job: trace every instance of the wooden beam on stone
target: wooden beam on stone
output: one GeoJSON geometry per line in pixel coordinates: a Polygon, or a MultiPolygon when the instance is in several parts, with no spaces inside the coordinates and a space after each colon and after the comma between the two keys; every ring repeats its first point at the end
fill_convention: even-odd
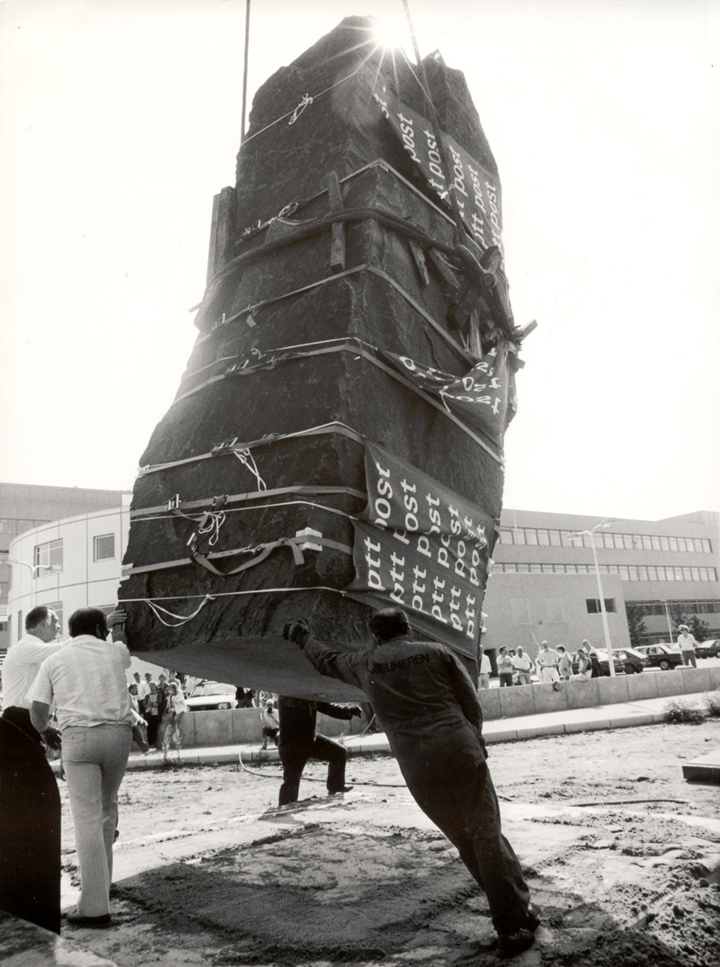
{"type": "MultiPolygon", "coordinates": [[[[345,227],[344,222],[334,222],[331,227],[330,269],[335,274],[346,270],[346,250],[345,227]]],[[[336,171],[330,171],[327,176],[327,184],[330,210],[335,212],[343,210],[343,198],[339,178],[336,171]]]]}

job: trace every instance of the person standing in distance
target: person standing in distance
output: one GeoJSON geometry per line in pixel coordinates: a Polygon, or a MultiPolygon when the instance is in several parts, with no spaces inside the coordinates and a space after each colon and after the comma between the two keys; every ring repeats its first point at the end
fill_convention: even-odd
{"type": "MultiPolygon", "coordinates": [[[[67,915],[69,924],[86,927],[106,927],[110,925],[109,894],[112,877],[112,849],[117,821],[117,793],[124,775],[131,744],[133,718],[126,682],[126,672],[131,663],[129,651],[121,640],[107,641],[108,629],[104,613],[95,607],[75,611],[69,620],[70,642],[43,662],[28,696],[32,723],[41,735],[46,733],[51,704],[55,706],[63,741],[63,756],[81,878],[81,893],[76,913],[67,915]]],[[[119,623],[113,633],[118,638],[123,632],[119,623]]]]}
{"type": "Polygon", "coordinates": [[[467,671],[446,647],[432,641],[411,641],[409,620],[402,609],[395,607],[376,612],[369,623],[376,647],[362,652],[342,653],[311,637],[308,628],[298,621],[285,626],[285,637],[304,647],[305,656],[320,673],[363,689],[373,706],[410,791],[419,806],[456,846],[465,865],[487,896],[501,956],[510,956],[531,946],[540,921],[536,909],[530,904],[529,891],[517,858],[501,830],[499,807],[486,761],[486,750],[482,735],[482,713],[477,692],[467,671]]]}
{"type": "Polygon", "coordinates": [[[516,654],[513,660],[513,665],[518,677],[518,683],[521,685],[528,685],[532,683],[531,675],[532,667],[532,661],[527,654],[525,654],[522,646],[518,646],[516,654]]]}
{"type": "Polygon", "coordinates": [[[687,666],[697,667],[695,651],[696,640],[693,634],[690,633],[687,625],[684,624],[680,626],[680,634],[677,639],[677,645],[682,654],[683,663],[687,666]]]}

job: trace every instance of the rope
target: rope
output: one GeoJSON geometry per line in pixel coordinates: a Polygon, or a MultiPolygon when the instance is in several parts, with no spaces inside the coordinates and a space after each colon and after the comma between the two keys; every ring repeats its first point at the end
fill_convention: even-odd
{"type": "MultiPolygon", "coordinates": [[[[283,777],[277,773],[267,774],[254,770],[249,770],[244,763],[242,757],[242,749],[238,754],[239,764],[243,771],[250,775],[260,778],[278,781],[283,777]]],[[[396,784],[392,783],[364,782],[359,782],[352,779],[352,785],[385,788],[407,788],[406,783],[400,783],[396,784]]],[[[318,782],[326,784],[326,779],[302,775],[302,781],[307,782],[318,782]]]]}
{"type": "MultiPolygon", "coordinates": [[[[311,103],[324,95],[360,72],[361,68],[358,68],[350,74],[346,76],[312,97],[305,93],[300,103],[296,108],[277,118],[258,131],[246,138],[242,144],[246,144],[275,125],[286,118],[292,117],[302,107],[301,113],[311,103]],[[308,99],[307,103],[303,103],[307,97],[308,99]]],[[[296,120],[299,115],[287,123],[291,124],[296,120]]]]}
{"type": "MultiPolygon", "coordinates": [[[[180,627],[196,617],[208,602],[215,599],[214,595],[206,594],[200,604],[192,614],[186,616],[178,615],[159,605],[154,604],[152,599],[136,599],[147,604],[161,623],[165,626],[171,628],[180,627]],[[163,614],[175,620],[175,623],[170,623],[164,619],[163,614]]],[[[154,599],[157,600],[166,600],[164,599],[154,599]]]]}
{"type": "MultiPolygon", "coordinates": [[[[312,501],[302,500],[295,501],[284,501],[268,504],[233,508],[229,508],[226,513],[235,513],[282,507],[299,506],[305,506],[341,516],[351,521],[358,520],[357,516],[348,513],[339,509],[316,503],[312,501]]],[[[145,522],[168,519],[168,515],[163,515],[162,514],[137,518],[135,522],[145,522]]]]}
{"type": "MultiPolygon", "coordinates": [[[[352,595],[341,589],[324,586],[309,586],[303,587],[263,588],[248,590],[228,592],[217,592],[212,595],[203,595],[203,604],[208,600],[213,600],[224,597],[235,596],[242,596],[258,594],[286,594],[292,592],[325,591],[333,592],[345,597],[352,597],[352,595]]],[[[118,603],[126,604],[131,603],[148,603],[162,601],[185,601],[202,596],[198,594],[186,594],[182,595],[164,596],[149,598],[144,597],[119,599],[118,603]]]]}
{"type": "Polygon", "coordinates": [[[313,103],[314,98],[305,93],[297,106],[292,113],[290,120],[288,121],[288,125],[293,125],[309,105],[313,103]]]}
{"type": "Polygon", "coordinates": [[[204,534],[211,533],[212,535],[209,539],[209,543],[212,547],[217,543],[221,526],[225,522],[226,516],[224,512],[208,512],[203,518],[197,529],[197,534],[204,534]]]}
{"type": "MultiPolygon", "coordinates": [[[[227,496],[224,503],[234,503],[242,501],[259,499],[263,496],[267,497],[288,494],[337,495],[348,495],[366,501],[368,493],[347,487],[315,486],[303,486],[277,488],[263,492],[249,492],[227,496]]],[[[156,506],[130,512],[131,521],[148,515],[161,513],[167,511],[166,516],[182,516],[196,524],[197,519],[186,514],[168,511],[167,505],[156,505],[156,506]]],[[[185,506],[189,509],[204,508],[213,498],[206,498],[193,501],[188,501],[185,506]]]]}
{"type": "MultiPolygon", "coordinates": [[[[251,448],[269,445],[273,443],[298,437],[318,435],[325,433],[340,433],[360,443],[364,442],[363,436],[341,422],[336,421],[304,430],[286,434],[269,434],[257,440],[251,441],[240,445],[241,448],[251,448]]],[[[180,460],[145,466],[138,469],[138,477],[198,461],[225,454],[231,453],[230,447],[224,448],[220,445],[209,452],[180,460]]],[[[232,443],[237,443],[236,438],[232,443]]],[[[238,357],[227,357],[230,359],[238,357]]]]}
{"type": "Polygon", "coordinates": [[[232,452],[240,461],[255,477],[258,483],[258,491],[262,492],[267,490],[267,485],[261,477],[254,459],[249,448],[235,449],[232,452]]]}

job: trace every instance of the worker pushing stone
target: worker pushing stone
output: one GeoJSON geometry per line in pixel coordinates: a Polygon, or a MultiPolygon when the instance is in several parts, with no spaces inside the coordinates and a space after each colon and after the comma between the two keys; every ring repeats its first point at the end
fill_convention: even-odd
{"type": "Polygon", "coordinates": [[[516,855],[501,830],[499,805],[487,764],[487,753],[482,734],[482,711],[473,682],[459,660],[443,645],[430,641],[412,641],[408,617],[402,609],[395,607],[376,612],[369,622],[376,646],[365,651],[347,654],[313,638],[305,622],[289,622],[284,635],[302,647],[306,657],[320,673],[361,688],[370,700],[409,788],[418,805],[457,847],[461,858],[487,896],[494,927],[498,934],[498,953],[505,958],[532,946],[539,919],[516,855]]]}

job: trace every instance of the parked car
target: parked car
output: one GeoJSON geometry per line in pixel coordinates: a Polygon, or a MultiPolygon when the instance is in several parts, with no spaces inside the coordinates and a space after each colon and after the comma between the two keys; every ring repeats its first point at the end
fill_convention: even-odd
{"type": "Polygon", "coordinates": [[[696,657],[706,658],[713,657],[720,657],[720,639],[714,639],[696,643],[695,650],[696,657]]]}
{"type": "Polygon", "coordinates": [[[663,670],[668,670],[683,665],[683,661],[682,654],[665,643],[658,643],[650,645],[645,645],[637,646],[636,650],[647,657],[647,665],[651,667],[658,667],[663,670]]]}
{"type": "MultiPolygon", "coordinates": [[[[616,674],[634,674],[642,672],[647,662],[645,656],[633,649],[612,649],[614,667],[616,674]]],[[[606,650],[596,649],[600,667],[601,676],[610,676],[608,656],[606,650]]],[[[573,664],[573,673],[577,673],[578,664],[575,660],[573,664]]]]}
{"type": "Polygon", "coordinates": [[[231,709],[237,706],[235,686],[206,680],[196,685],[191,691],[186,701],[189,710],[194,711],[224,709],[231,709]]]}

